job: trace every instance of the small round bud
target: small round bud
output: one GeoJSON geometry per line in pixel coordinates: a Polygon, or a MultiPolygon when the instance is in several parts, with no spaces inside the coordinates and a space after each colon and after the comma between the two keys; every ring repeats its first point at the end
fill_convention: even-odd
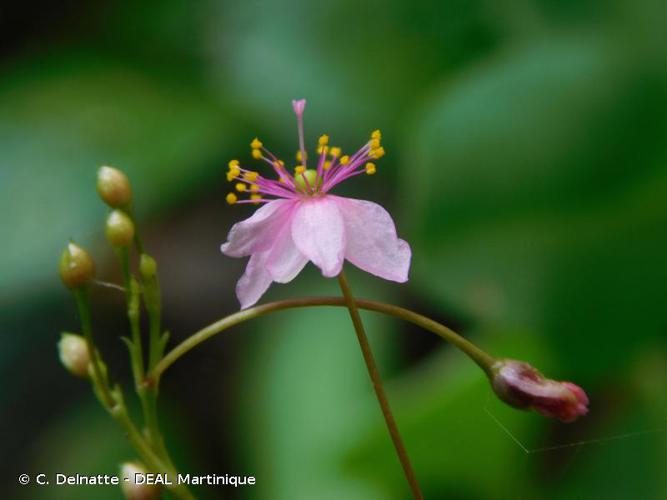
{"type": "Polygon", "coordinates": [[[70,333],[62,333],[58,346],[59,358],[64,367],[71,373],[80,377],[87,377],[89,373],[89,368],[91,360],[89,350],[86,341],[82,336],[70,333]]]}
{"type": "Polygon", "coordinates": [[[130,217],[124,212],[120,210],[113,210],[107,218],[105,232],[108,242],[115,247],[127,247],[132,243],[135,233],[135,229],[134,224],[130,217]]]}
{"type": "Polygon", "coordinates": [[[147,254],[141,254],[139,263],[139,267],[140,273],[143,279],[147,280],[155,277],[157,273],[157,264],[154,258],[147,254]]]}
{"type": "Polygon", "coordinates": [[[97,189],[100,196],[103,201],[113,208],[122,208],[127,206],[130,202],[132,197],[131,186],[128,178],[123,172],[115,168],[107,166],[103,166],[99,168],[97,176],[97,189]]]}
{"type": "Polygon", "coordinates": [[[315,190],[320,187],[321,183],[321,179],[318,179],[317,171],[313,169],[305,169],[305,170],[297,172],[294,177],[296,186],[298,190],[306,192],[310,190],[315,190]]]}
{"type": "Polygon", "coordinates": [[[160,489],[158,485],[146,484],[146,475],[148,472],[146,468],[140,464],[133,462],[127,462],[120,465],[121,488],[126,499],[131,500],[149,500],[158,499],[160,494],[160,489]]]}
{"type": "Polygon", "coordinates": [[[72,242],[70,242],[62,254],[59,265],[59,270],[61,278],[66,287],[72,289],[79,288],[87,284],[93,280],[95,275],[95,267],[94,262],[89,254],[84,249],[72,242]]]}

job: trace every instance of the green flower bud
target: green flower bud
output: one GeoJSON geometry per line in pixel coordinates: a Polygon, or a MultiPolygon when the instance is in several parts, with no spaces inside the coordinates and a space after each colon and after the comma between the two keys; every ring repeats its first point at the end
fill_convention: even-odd
{"type": "Polygon", "coordinates": [[[66,287],[72,289],[79,288],[87,284],[93,280],[95,275],[95,267],[94,262],[89,254],[84,249],[72,242],[70,242],[62,254],[59,265],[59,270],[61,278],[66,287]]]}
{"type": "Polygon", "coordinates": [[[105,232],[108,242],[114,247],[126,247],[132,244],[135,233],[135,229],[134,224],[130,217],[124,212],[118,209],[112,211],[107,218],[105,232]]]}
{"type": "Polygon", "coordinates": [[[120,208],[127,207],[131,200],[132,196],[131,186],[128,178],[123,172],[115,168],[107,166],[103,166],[99,168],[97,178],[97,190],[102,200],[112,208],[120,208]]]}
{"type": "Polygon", "coordinates": [[[62,333],[58,346],[59,358],[64,367],[71,373],[80,377],[88,377],[91,359],[89,350],[86,341],[82,336],[70,333],[62,333]]]}
{"type": "Polygon", "coordinates": [[[139,267],[140,273],[143,279],[148,280],[156,277],[157,271],[157,264],[154,258],[147,254],[141,254],[139,262],[139,267]]]}
{"type": "Polygon", "coordinates": [[[121,488],[126,499],[131,500],[151,500],[158,499],[160,494],[160,489],[158,485],[154,485],[146,484],[146,480],[145,476],[148,472],[144,466],[135,462],[127,462],[120,465],[121,488]]]}

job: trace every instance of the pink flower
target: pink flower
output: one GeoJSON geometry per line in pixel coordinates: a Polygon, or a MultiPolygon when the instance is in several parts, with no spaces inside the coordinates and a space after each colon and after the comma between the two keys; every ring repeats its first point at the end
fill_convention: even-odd
{"type": "Polygon", "coordinates": [[[527,363],[513,360],[500,360],[492,368],[492,386],[499,398],[511,406],[522,409],[533,409],[544,416],[557,418],[564,422],[571,422],[588,413],[587,406],[589,402],[587,395],[580,387],[570,382],[560,382],[547,379],[537,370],[527,363]]]}
{"type": "Polygon", "coordinates": [[[250,199],[239,200],[236,193],[227,194],[227,203],[247,203],[264,204],[251,217],[234,225],[221,249],[224,254],[233,257],[251,257],[235,291],[243,309],[257,302],[273,282],[286,283],[294,279],[309,260],[319,267],[325,277],[334,277],[340,273],[345,259],[364,270],[385,279],[398,282],[407,282],[411,256],[409,244],[397,237],[394,223],[388,212],[379,205],[368,201],[341,197],[330,194],[334,186],[347,179],[362,174],[374,175],[376,167],[372,161],[384,155],[380,131],[373,132],[368,142],[351,156],[342,155],[340,148],[328,146],[329,137],[324,135],[319,138],[317,151],[319,155],[316,168],[307,168],[307,155],[304,145],[302,116],[306,100],[293,101],[293,107],[297,116],[300,148],[296,158],[301,164],[295,167],[293,175],[257,138],[251,144],[253,158],[266,162],[276,172],[277,180],[269,179],[256,172],[242,168],[237,160],[229,162],[228,181],[237,183],[236,190],[240,193],[250,192],[250,199]]]}

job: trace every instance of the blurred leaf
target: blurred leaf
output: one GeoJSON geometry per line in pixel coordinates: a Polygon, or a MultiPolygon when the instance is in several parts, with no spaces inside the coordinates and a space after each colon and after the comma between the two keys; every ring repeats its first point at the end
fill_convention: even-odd
{"type": "Polygon", "coordinates": [[[490,18],[484,19],[483,2],[433,2],[407,3],[400,0],[360,2],[346,1],[315,3],[302,0],[253,0],[221,7],[211,38],[211,52],[221,64],[217,68],[225,92],[232,92],[242,104],[256,111],[266,129],[293,136],[293,129],[284,126],[290,99],[302,97],[309,98],[313,110],[307,118],[311,138],[322,132],[331,133],[334,140],[346,148],[359,146],[368,132],[380,126],[392,136],[403,123],[403,117],[416,95],[444,69],[468,61],[494,43],[495,35],[490,18]]]}
{"type": "MultiPolygon", "coordinates": [[[[251,498],[291,499],[363,499],[386,498],[381,492],[364,482],[364,477],[341,472],[341,457],[353,446],[361,424],[368,421],[381,423],[382,417],[373,395],[369,378],[346,310],[341,308],[316,308],[282,312],[251,325],[256,344],[248,355],[242,380],[243,407],[240,418],[239,448],[246,451],[246,469],[258,477],[257,485],[249,494],[251,498]]],[[[364,314],[364,320],[381,368],[387,364],[382,362],[392,328],[386,319],[375,315],[364,314]]],[[[392,464],[395,473],[400,473],[399,464],[392,464]]]]}
{"type": "Polygon", "coordinates": [[[95,196],[95,170],[102,164],[111,164],[124,169],[132,180],[138,212],[144,213],[176,203],[220,172],[214,162],[229,133],[221,111],[205,93],[184,84],[172,85],[110,61],[95,60],[75,53],[65,53],[48,59],[26,62],[0,80],[0,147],[3,156],[0,174],[0,211],[6,234],[0,269],[4,284],[0,302],[17,298],[34,286],[58,286],[55,270],[55,262],[66,239],[72,237],[87,244],[101,232],[105,209],[95,196]]]}
{"type": "Polygon", "coordinates": [[[104,474],[113,475],[118,474],[118,467],[122,461],[138,459],[133,449],[126,440],[122,438],[122,430],[91,397],[88,403],[72,408],[57,419],[47,422],[44,427],[39,429],[39,435],[33,444],[33,455],[29,470],[24,471],[34,477],[38,473],[47,474],[47,479],[52,483],[48,486],[33,485],[18,488],[10,498],[35,500],[46,499],[50,500],[105,499],[116,499],[122,496],[119,486],[55,486],[55,473],[90,475],[104,474]]]}
{"type": "MultiPolygon", "coordinates": [[[[511,409],[498,402],[491,391],[486,376],[463,354],[450,348],[434,355],[418,369],[391,384],[389,390],[399,427],[426,498],[443,498],[452,495],[456,498],[503,498],[523,494],[526,482],[520,477],[526,466],[525,453],[501,427],[505,426],[508,432],[530,449],[540,447],[536,431],[547,422],[542,416],[511,409]]],[[[349,459],[346,468],[371,477],[393,494],[387,498],[407,498],[408,492],[403,475],[394,468],[397,460],[385,428],[379,423],[366,427],[366,433],[349,459]]],[[[527,360],[546,370],[549,364],[537,336],[513,333],[483,337],[482,345],[492,353],[505,353],[514,358],[527,360]]]]}
{"type": "Polygon", "coordinates": [[[420,194],[408,205],[421,251],[415,258],[414,277],[426,294],[458,304],[481,319],[545,328],[565,363],[581,375],[598,376],[627,357],[627,332],[637,339],[658,335],[663,324],[658,301],[667,294],[667,256],[661,249],[667,245],[667,205],[666,144],[667,129],[666,96],[664,83],[647,69],[618,57],[614,45],[597,38],[550,39],[539,45],[512,51],[448,84],[428,102],[413,142],[414,159],[410,182],[420,194]]]}
{"type": "Polygon", "coordinates": [[[614,411],[605,416],[592,414],[592,418],[602,419],[595,430],[600,440],[577,448],[577,453],[568,464],[568,474],[556,483],[549,498],[603,498],[611,500],[633,498],[656,500],[664,498],[667,491],[664,468],[667,456],[667,357],[661,344],[654,344],[642,352],[633,365],[629,377],[620,380],[613,388],[616,398],[614,411]]]}

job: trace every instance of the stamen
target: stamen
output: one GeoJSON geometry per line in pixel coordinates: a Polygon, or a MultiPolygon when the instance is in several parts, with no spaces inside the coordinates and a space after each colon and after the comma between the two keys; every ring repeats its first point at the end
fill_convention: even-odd
{"type": "Polygon", "coordinates": [[[341,165],[346,165],[348,164],[350,160],[349,156],[345,155],[346,156],[342,156],[339,161],[341,165]]]}
{"type": "Polygon", "coordinates": [[[297,117],[298,132],[299,140],[299,145],[301,154],[301,158],[300,162],[305,166],[307,161],[305,146],[304,134],[303,125],[303,114],[305,107],[306,103],[305,99],[292,101],[294,111],[297,117]]]}
{"type": "Polygon", "coordinates": [[[379,147],[375,149],[373,149],[369,152],[368,156],[373,159],[378,159],[385,155],[385,151],[383,147],[379,147]]]}
{"type": "Polygon", "coordinates": [[[236,167],[227,172],[227,179],[229,183],[240,175],[240,168],[236,167]]]}
{"type": "Polygon", "coordinates": [[[246,190],[246,184],[240,182],[235,185],[235,189],[239,192],[245,192],[246,190]]]}
{"type": "Polygon", "coordinates": [[[372,175],[376,173],[376,166],[374,163],[368,162],[370,163],[366,163],[365,168],[366,174],[368,175],[372,175]]]}
{"type": "Polygon", "coordinates": [[[226,202],[230,205],[236,204],[238,200],[237,195],[231,192],[227,194],[226,198],[226,202]]]}
{"type": "Polygon", "coordinates": [[[262,200],[262,195],[258,194],[253,194],[250,196],[250,200],[254,202],[254,204],[259,204],[260,200],[262,200]]]}

